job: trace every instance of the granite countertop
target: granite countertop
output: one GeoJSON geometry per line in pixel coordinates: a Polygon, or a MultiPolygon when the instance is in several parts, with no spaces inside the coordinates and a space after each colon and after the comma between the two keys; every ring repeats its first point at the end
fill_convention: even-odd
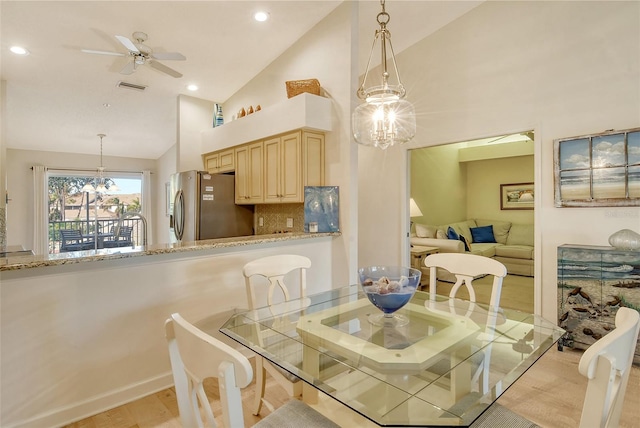
{"type": "Polygon", "coordinates": [[[41,267],[62,265],[120,259],[163,254],[191,252],[211,249],[237,247],[260,244],[271,243],[295,240],[314,239],[333,236],[340,236],[340,233],[281,233],[279,234],[257,235],[186,242],[171,244],[143,246],[81,251],[34,256],[20,256],[0,258],[0,271],[9,271],[41,267]]]}

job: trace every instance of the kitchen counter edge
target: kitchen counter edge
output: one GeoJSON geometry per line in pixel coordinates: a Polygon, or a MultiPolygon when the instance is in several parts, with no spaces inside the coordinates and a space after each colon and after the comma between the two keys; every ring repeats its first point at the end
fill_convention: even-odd
{"type": "Polygon", "coordinates": [[[127,247],[107,249],[82,251],[34,256],[19,256],[0,259],[0,272],[34,268],[110,260],[163,254],[199,251],[220,248],[226,248],[296,240],[313,239],[326,237],[341,236],[341,232],[333,232],[329,233],[287,233],[224,238],[159,245],[151,245],[144,247],[127,247]]]}

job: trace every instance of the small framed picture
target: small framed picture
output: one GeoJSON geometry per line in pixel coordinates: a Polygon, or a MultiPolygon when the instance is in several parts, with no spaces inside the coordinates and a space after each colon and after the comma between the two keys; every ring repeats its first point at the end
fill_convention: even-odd
{"type": "Polygon", "coordinates": [[[500,184],[500,210],[534,210],[534,183],[515,183],[511,184],[500,184]]]}

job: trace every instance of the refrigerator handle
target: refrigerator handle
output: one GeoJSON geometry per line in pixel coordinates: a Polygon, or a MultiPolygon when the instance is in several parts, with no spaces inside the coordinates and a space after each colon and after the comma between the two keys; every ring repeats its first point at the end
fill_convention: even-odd
{"type": "Polygon", "coordinates": [[[177,191],[174,199],[174,203],[173,207],[174,211],[173,215],[174,219],[174,233],[177,240],[181,241],[183,236],[184,230],[184,225],[185,221],[184,217],[185,211],[185,207],[183,191],[181,189],[177,191]]]}

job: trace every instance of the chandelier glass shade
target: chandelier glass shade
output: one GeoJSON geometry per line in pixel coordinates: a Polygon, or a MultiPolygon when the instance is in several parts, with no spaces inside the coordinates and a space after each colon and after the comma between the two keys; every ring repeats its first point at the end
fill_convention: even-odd
{"type": "Polygon", "coordinates": [[[104,177],[104,173],[105,169],[103,166],[102,143],[103,138],[107,135],[103,134],[97,134],[100,139],[100,165],[97,169],[97,173],[95,177],[84,185],[81,190],[82,192],[99,193],[105,193],[109,190],[113,192],[119,191],[118,187],[113,180],[104,177]],[[107,182],[111,183],[107,189],[107,182]]]}
{"type": "Polygon", "coordinates": [[[416,129],[415,110],[412,104],[405,100],[406,91],[400,79],[391,42],[391,35],[386,26],[391,19],[385,10],[385,1],[381,0],[382,11],[377,16],[377,21],[380,26],[376,33],[364,76],[357,93],[358,98],[363,99],[364,103],[357,107],[352,114],[352,130],[355,141],[360,144],[385,149],[396,144],[402,144],[411,140],[415,135],[416,129]],[[367,80],[372,57],[377,43],[380,43],[381,57],[381,79],[379,84],[365,88],[367,80]],[[389,61],[395,73],[395,84],[390,83],[390,74],[388,70],[389,61]],[[387,44],[391,55],[390,60],[387,59],[387,44]]]}

